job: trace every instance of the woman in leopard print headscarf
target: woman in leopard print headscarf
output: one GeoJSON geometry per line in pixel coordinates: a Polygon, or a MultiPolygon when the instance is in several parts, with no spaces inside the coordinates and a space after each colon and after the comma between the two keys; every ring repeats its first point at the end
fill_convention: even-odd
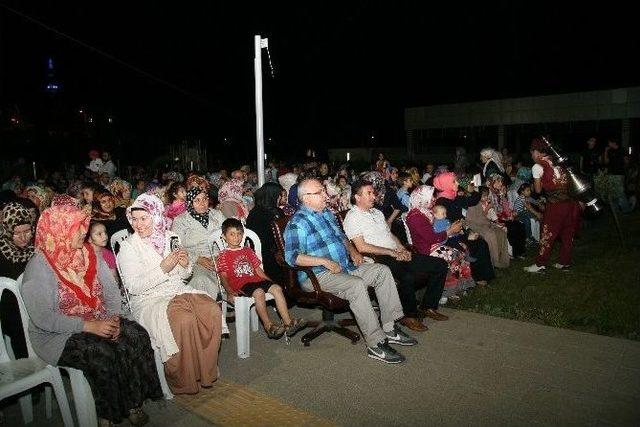
{"type": "MultiPolygon", "coordinates": [[[[22,274],[28,261],[30,260],[34,253],[33,239],[36,214],[34,209],[30,209],[18,202],[9,202],[0,213],[2,220],[0,230],[0,276],[16,279],[22,274]]],[[[28,356],[17,300],[11,292],[5,292],[0,299],[0,321],[3,333],[10,337],[15,356],[21,358],[28,356]]]]}
{"type": "Polygon", "coordinates": [[[33,241],[36,213],[19,202],[10,202],[3,208],[1,216],[2,220],[0,240],[0,276],[9,277],[16,279],[24,270],[26,264],[32,256],[34,251],[33,241]]]}

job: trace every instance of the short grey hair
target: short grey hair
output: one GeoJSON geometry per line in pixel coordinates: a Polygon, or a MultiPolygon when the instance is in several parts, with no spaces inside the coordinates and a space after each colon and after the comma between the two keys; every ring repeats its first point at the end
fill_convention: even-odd
{"type": "Polygon", "coordinates": [[[314,181],[321,182],[315,178],[305,178],[298,184],[297,191],[297,196],[299,201],[303,203],[303,198],[306,194],[307,191],[302,191],[306,189],[307,185],[312,181],[314,181]]]}

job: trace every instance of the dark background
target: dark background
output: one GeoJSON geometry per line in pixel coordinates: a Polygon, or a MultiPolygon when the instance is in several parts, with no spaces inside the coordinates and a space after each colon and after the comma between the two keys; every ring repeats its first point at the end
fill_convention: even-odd
{"type": "Polygon", "coordinates": [[[254,145],[253,34],[268,37],[276,79],[270,78],[266,51],[263,55],[265,119],[265,136],[273,139],[273,151],[367,145],[372,134],[378,146],[404,145],[403,110],[409,106],[560,93],[638,85],[640,81],[638,21],[630,3],[601,2],[596,5],[514,1],[434,4],[422,1],[277,2],[256,4],[248,2],[170,2],[23,2],[4,0],[0,2],[180,88],[176,89],[135,72],[117,62],[58,35],[0,7],[0,100],[3,143],[17,154],[50,153],[58,153],[65,143],[73,152],[94,146],[112,150],[133,158],[144,158],[150,151],[185,138],[200,139],[212,150],[243,152],[254,145]],[[62,91],[54,97],[44,94],[47,57],[53,57],[62,91]],[[18,132],[6,123],[17,110],[29,129],[18,132]],[[85,118],[78,117],[80,107],[92,113],[96,122],[88,132],[85,118]],[[225,137],[232,141],[228,148],[222,144],[225,137]],[[107,117],[113,117],[112,125],[104,123],[107,117]]]}

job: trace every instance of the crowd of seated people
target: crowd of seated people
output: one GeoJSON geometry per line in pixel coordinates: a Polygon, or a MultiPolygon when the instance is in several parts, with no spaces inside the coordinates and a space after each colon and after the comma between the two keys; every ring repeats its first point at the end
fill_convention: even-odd
{"type": "MultiPolygon", "coordinates": [[[[402,363],[406,358],[394,347],[417,345],[419,341],[405,331],[425,332],[429,321],[447,321],[439,305],[456,301],[493,280],[497,269],[507,269],[514,258],[523,258],[540,237],[536,233],[545,214],[545,200],[532,194],[534,174],[522,161],[514,165],[513,158],[490,148],[482,150],[475,171],[464,150],[457,150],[454,170],[428,163],[422,171],[414,167],[397,167],[382,156],[367,170],[356,172],[348,164],[335,167],[312,160],[290,168],[272,162],[266,173],[266,183],[258,188],[258,175],[248,167],[205,174],[173,170],[151,178],[139,167],[128,181],[89,167],[83,176],[23,184],[23,178],[15,175],[3,185],[0,238],[0,275],[16,279],[24,273],[22,292],[31,320],[29,331],[35,352],[49,364],[81,368],[90,383],[101,422],[106,425],[128,418],[133,425],[147,422],[141,404],[162,395],[152,353],[159,352],[167,381],[173,393],[196,393],[203,387],[212,387],[218,377],[217,361],[224,321],[218,302],[238,296],[253,296],[267,336],[274,339],[300,331],[307,322],[290,315],[285,298],[286,267],[310,267],[321,289],[347,301],[366,344],[366,356],[387,363],[402,363]],[[262,243],[261,259],[241,245],[244,228],[254,231],[262,243]],[[289,217],[284,233],[284,253],[279,254],[271,222],[289,217]],[[110,237],[124,228],[131,235],[120,244],[117,256],[111,252],[110,237]],[[273,294],[280,318],[273,321],[266,310],[264,293],[273,294]],[[211,241],[221,232],[226,244],[220,254],[212,250],[211,241]],[[129,317],[122,316],[120,286],[127,290],[129,317]],[[368,289],[372,288],[380,312],[378,317],[368,289]],[[471,178],[478,171],[482,185],[471,178]],[[127,364],[123,357],[137,361],[127,364]]],[[[16,358],[27,356],[16,300],[3,294],[0,306],[4,333],[10,336],[16,358]]],[[[313,289],[308,273],[297,271],[298,286],[305,290],[313,289]]],[[[609,162],[617,161],[612,150],[608,153],[609,162]]]]}

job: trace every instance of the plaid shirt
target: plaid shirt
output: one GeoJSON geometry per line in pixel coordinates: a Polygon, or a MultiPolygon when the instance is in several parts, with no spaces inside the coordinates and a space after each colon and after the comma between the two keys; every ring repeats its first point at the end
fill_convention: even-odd
{"type": "MultiPolygon", "coordinates": [[[[344,271],[348,272],[357,269],[351,261],[344,243],[346,236],[337,224],[335,216],[327,209],[321,212],[316,212],[303,206],[296,212],[288,223],[284,233],[285,245],[285,260],[289,265],[294,266],[298,255],[301,254],[330,259],[340,265],[344,271]]],[[[329,271],[323,266],[316,266],[311,269],[317,275],[329,271]]],[[[298,272],[298,279],[300,284],[308,279],[307,274],[303,272],[298,272]]]]}

